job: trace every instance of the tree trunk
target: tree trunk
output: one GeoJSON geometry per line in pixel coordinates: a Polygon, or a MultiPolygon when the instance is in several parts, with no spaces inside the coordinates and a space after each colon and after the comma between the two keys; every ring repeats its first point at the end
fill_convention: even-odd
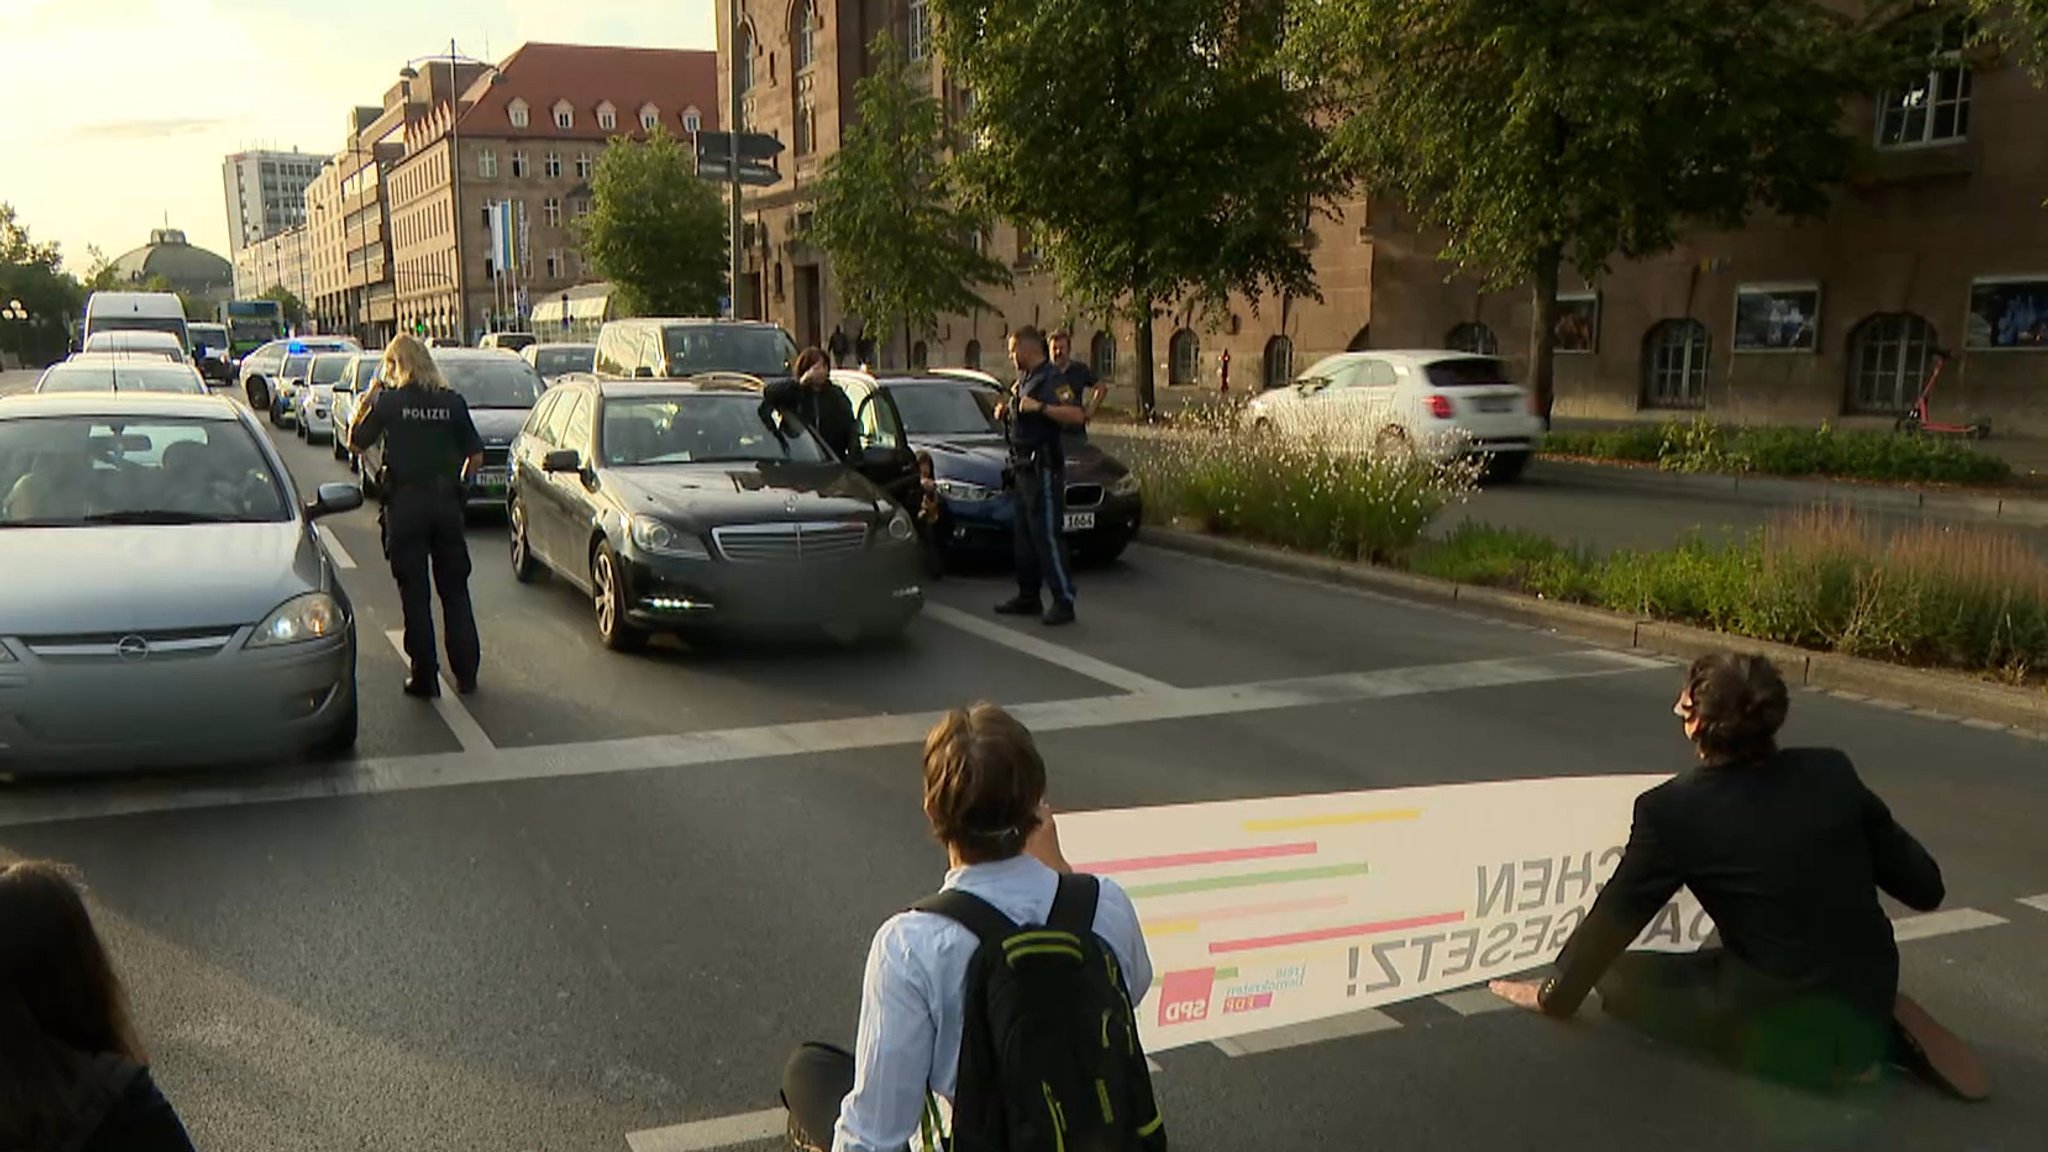
{"type": "Polygon", "coordinates": [[[1557,291],[1561,253],[1557,248],[1549,248],[1540,255],[1532,289],[1532,310],[1529,378],[1535,412],[1543,418],[1545,429],[1549,428],[1555,400],[1554,373],[1557,309],[1557,291]]]}
{"type": "Polygon", "coordinates": [[[1151,421],[1156,413],[1153,317],[1152,302],[1148,299],[1138,301],[1138,306],[1134,345],[1138,418],[1145,422],[1151,421]]]}

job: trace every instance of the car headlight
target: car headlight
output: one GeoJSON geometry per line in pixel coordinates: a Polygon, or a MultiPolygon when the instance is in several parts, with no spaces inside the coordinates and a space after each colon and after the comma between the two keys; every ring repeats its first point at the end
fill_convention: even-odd
{"type": "Polygon", "coordinates": [[[968,503],[984,502],[996,499],[1001,493],[999,489],[957,480],[940,480],[936,482],[936,490],[943,498],[968,503]]]}
{"type": "Polygon", "coordinates": [[[1112,496],[1125,497],[1138,495],[1140,491],[1140,483],[1138,477],[1133,473],[1128,472],[1109,485],[1109,491],[1112,496]]]}
{"type": "Polygon", "coordinates": [[[339,633],[345,624],[340,604],[330,595],[323,592],[311,592],[294,598],[273,611],[254,632],[248,642],[249,647],[280,646],[327,638],[339,633]]]}
{"type": "Polygon", "coordinates": [[[888,535],[893,540],[901,542],[910,540],[914,535],[914,528],[907,514],[899,510],[890,520],[887,526],[888,535]]]}
{"type": "Polygon", "coordinates": [[[655,518],[640,515],[631,521],[630,532],[634,545],[646,551],[664,556],[693,559],[709,559],[709,553],[702,540],[693,534],[681,531],[655,518]]]}

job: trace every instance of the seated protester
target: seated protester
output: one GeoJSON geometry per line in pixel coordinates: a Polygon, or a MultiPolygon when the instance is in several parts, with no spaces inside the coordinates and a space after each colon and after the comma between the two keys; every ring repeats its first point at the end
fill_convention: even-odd
{"type": "Polygon", "coordinates": [[[782,1095],[797,1148],[838,1152],[898,1152],[911,1146],[978,1152],[1033,1152],[1066,1148],[1106,1152],[1163,1152],[1166,1146],[1132,1006],[1151,986],[1152,970],[1133,903],[1115,882],[1073,874],[1062,856],[1045,794],[1046,770],[1030,733],[1002,708],[986,703],[950,712],[927,736],[924,751],[924,809],[951,862],[942,891],[882,924],[868,955],[855,1053],[816,1043],[801,1047],[786,1067],[782,1095]],[[940,1143],[935,1098],[951,1100],[952,1140],[940,1143]]]}
{"type": "Polygon", "coordinates": [[[850,399],[830,378],[830,361],[822,350],[811,346],[800,353],[795,363],[795,379],[774,381],[764,390],[763,399],[768,407],[791,413],[810,429],[843,461],[857,461],[861,452],[861,432],[850,399]]]}
{"type": "Polygon", "coordinates": [[[77,888],[53,865],[25,861],[0,870],[0,1148],[30,1152],[193,1152],[180,1119],[152,1080],[130,1019],[124,994],[77,888]]]}
{"type": "Polygon", "coordinates": [[[1946,893],[1938,865],[1861,781],[1847,756],[1831,749],[1779,749],[1775,740],[1789,709],[1787,689],[1775,668],[1761,656],[1717,654],[1695,660],[1674,710],[1702,763],[1638,797],[1629,840],[1616,870],[1563,950],[1555,977],[1540,984],[1496,980],[1493,990],[1519,1006],[1568,1018],[1597,985],[1603,1010],[1653,1037],[1706,1053],[1746,1073],[1816,1089],[1876,1081],[1887,1066],[1904,1068],[1965,1099],[1983,1099],[1989,1083],[1975,1053],[1899,990],[1899,959],[1893,929],[1877,896],[1880,890],[1919,912],[1938,908],[1946,893]],[[1722,946],[1682,955],[1626,951],[1630,944],[1682,885],[1691,889],[1713,920],[1722,946]]]}

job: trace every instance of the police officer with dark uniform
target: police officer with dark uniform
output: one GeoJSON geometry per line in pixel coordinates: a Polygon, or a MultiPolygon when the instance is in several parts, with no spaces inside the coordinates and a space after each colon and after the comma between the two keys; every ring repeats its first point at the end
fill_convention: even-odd
{"type": "Polygon", "coordinates": [[[1065,460],[1062,432],[1082,425],[1087,417],[1069,381],[1049,360],[1044,333],[1027,325],[1011,335],[1009,345],[1012,361],[1022,375],[997,413],[1004,421],[1009,443],[1010,486],[1015,512],[1015,562],[1019,593],[995,608],[1003,615],[1040,615],[1046,625],[1063,625],[1075,620],[1072,571],[1063,534],[1065,502],[1065,460]],[[1042,588],[1051,592],[1052,604],[1046,608],[1041,599],[1042,588]]]}
{"type": "Polygon", "coordinates": [[[385,548],[400,593],[404,619],[404,646],[411,668],[403,690],[414,697],[433,698],[441,693],[431,604],[436,589],[442,603],[448,663],[459,692],[474,692],[480,663],[480,644],[467,582],[472,567],[465,540],[464,489],[482,463],[483,445],[463,396],[449,389],[426,346],[412,335],[400,334],[387,347],[375,382],[362,401],[348,435],[350,447],[360,455],[381,438],[385,439],[382,517],[385,548]]]}

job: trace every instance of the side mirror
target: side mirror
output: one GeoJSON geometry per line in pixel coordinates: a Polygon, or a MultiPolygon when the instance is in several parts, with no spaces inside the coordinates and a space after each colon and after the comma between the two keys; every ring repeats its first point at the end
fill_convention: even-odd
{"type": "Polygon", "coordinates": [[[579,452],[573,449],[558,449],[547,453],[543,458],[543,470],[548,473],[579,473],[584,469],[579,452]]]}
{"type": "Polygon", "coordinates": [[[886,446],[874,445],[863,449],[859,462],[860,466],[880,468],[897,464],[901,458],[897,450],[886,446]]]}
{"type": "Polygon", "coordinates": [[[351,511],[363,506],[364,498],[361,488],[353,484],[335,482],[318,485],[315,499],[306,506],[306,513],[309,519],[316,519],[329,515],[351,511]]]}

